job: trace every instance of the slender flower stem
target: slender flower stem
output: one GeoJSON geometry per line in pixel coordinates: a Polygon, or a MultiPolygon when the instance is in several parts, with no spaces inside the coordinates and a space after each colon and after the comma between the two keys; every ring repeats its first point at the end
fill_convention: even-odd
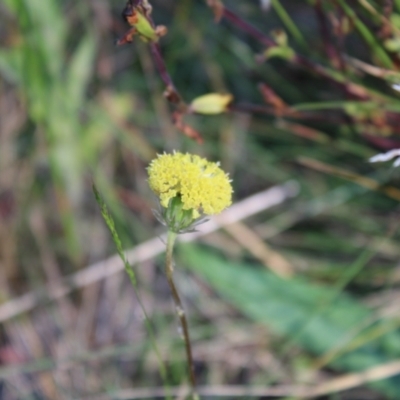
{"type": "Polygon", "coordinates": [[[180,322],[182,328],[186,351],[188,365],[190,382],[192,389],[192,400],[199,400],[199,397],[195,390],[196,384],[191,346],[187,321],[185,313],[177,290],[173,278],[173,249],[177,234],[168,230],[167,240],[166,257],[166,274],[167,278],[171,291],[174,301],[177,314],[179,318],[180,322]]]}

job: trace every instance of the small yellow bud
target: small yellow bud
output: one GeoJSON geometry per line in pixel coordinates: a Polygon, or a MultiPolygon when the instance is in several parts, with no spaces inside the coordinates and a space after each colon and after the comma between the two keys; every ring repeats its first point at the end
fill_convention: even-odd
{"type": "Polygon", "coordinates": [[[225,94],[212,93],[203,95],[196,98],[191,102],[190,107],[190,111],[201,114],[219,114],[227,111],[227,108],[233,99],[233,96],[230,94],[225,94]]]}

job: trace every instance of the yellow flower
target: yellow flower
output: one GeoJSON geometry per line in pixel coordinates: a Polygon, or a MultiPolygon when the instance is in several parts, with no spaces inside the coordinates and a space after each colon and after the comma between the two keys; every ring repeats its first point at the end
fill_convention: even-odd
{"type": "Polygon", "coordinates": [[[179,198],[182,204],[181,209],[187,211],[191,210],[193,219],[197,218],[202,214],[210,215],[219,213],[230,205],[232,200],[232,187],[228,175],[219,167],[219,163],[210,162],[196,155],[176,152],[172,154],[162,154],[152,161],[148,169],[150,188],[159,196],[162,207],[168,208],[174,198],[179,198]]]}

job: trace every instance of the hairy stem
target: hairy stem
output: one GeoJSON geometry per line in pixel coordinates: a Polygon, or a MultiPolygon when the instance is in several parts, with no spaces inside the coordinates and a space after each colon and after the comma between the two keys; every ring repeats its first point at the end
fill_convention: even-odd
{"type": "Polygon", "coordinates": [[[171,291],[174,301],[176,310],[182,329],[186,352],[188,365],[190,382],[192,389],[192,400],[198,400],[199,397],[195,390],[196,384],[195,376],[194,371],[194,366],[192,354],[191,345],[189,334],[188,325],[185,313],[177,290],[173,278],[173,251],[174,245],[177,235],[176,233],[169,231],[167,237],[166,260],[166,274],[167,278],[171,291]]]}

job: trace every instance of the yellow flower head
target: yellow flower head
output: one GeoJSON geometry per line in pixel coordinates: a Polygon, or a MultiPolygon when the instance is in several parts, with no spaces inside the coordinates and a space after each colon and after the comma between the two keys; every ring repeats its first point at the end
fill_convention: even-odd
{"type": "Polygon", "coordinates": [[[176,152],[172,154],[162,154],[152,161],[148,169],[150,188],[159,196],[161,205],[165,208],[169,207],[170,201],[176,197],[180,198],[183,210],[192,210],[194,219],[203,214],[210,215],[219,213],[230,205],[232,200],[232,187],[228,175],[219,167],[219,163],[210,162],[196,155],[176,152]]]}

